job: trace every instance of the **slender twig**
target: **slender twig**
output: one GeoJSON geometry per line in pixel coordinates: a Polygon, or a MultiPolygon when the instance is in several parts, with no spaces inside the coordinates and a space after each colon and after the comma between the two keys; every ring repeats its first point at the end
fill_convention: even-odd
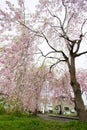
{"type": "Polygon", "coordinates": [[[87,20],[87,19],[85,19],[81,27],[81,34],[83,34],[82,30],[83,32],[83,28],[87,20]]]}
{"type": "Polygon", "coordinates": [[[43,32],[42,34],[50,48],[56,52],[58,51],[52,46],[50,44],[47,38],[43,32]]]}
{"type": "Polygon", "coordinates": [[[51,69],[59,63],[62,62],[67,62],[64,60],[58,60],[58,61],[50,66],[50,71],[51,73],[51,69]]]}
{"type": "Polygon", "coordinates": [[[47,56],[56,52],[54,51],[48,52],[48,53],[44,55],[42,51],[39,49],[39,50],[43,57],[53,59],[57,59],[58,61],[58,58],[57,57],[49,56],[47,56]]]}
{"type": "Polygon", "coordinates": [[[83,35],[80,35],[80,39],[76,41],[78,42],[76,42],[77,46],[76,51],[75,50],[74,55],[75,53],[76,55],[79,50],[82,40],[83,35]]]}
{"type": "Polygon", "coordinates": [[[68,30],[68,26],[70,22],[74,15],[74,12],[70,17],[67,23],[66,29],[66,33],[68,30]]]}
{"type": "Polygon", "coordinates": [[[67,9],[65,5],[63,0],[62,1],[62,5],[64,6],[65,10],[65,16],[63,22],[63,26],[64,26],[67,16],[67,9]]]}
{"type": "Polygon", "coordinates": [[[47,8],[49,13],[50,13],[51,16],[57,18],[60,24],[61,27],[62,25],[62,23],[59,17],[54,14],[52,14],[52,12],[47,8]]]}
{"type": "Polygon", "coordinates": [[[39,32],[32,29],[22,22],[20,21],[18,21],[18,22],[29,30],[33,32],[37,33],[39,32]]]}

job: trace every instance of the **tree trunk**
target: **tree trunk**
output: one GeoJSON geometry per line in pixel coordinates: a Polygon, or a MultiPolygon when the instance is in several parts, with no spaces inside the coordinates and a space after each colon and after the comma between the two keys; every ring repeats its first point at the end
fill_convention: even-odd
{"type": "Polygon", "coordinates": [[[35,98],[36,101],[34,113],[34,116],[37,116],[38,112],[38,100],[37,89],[36,90],[36,100],[35,98]]]}
{"type": "Polygon", "coordinates": [[[38,112],[37,108],[36,108],[33,114],[35,116],[37,116],[38,112]]]}
{"type": "Polygon", "coordinates": [[[76,81],[75,80],[74,84],[72,80],[71,84],[73,88],[75,99],[75,103],[76,107],[75,105],[77,113],[80,121],[83,122],[87,122],[87,113],[85,109],[84,103],[83,103],[81,91],[80,86],[80,84],[76,81]]]}
{"type": "Polygon", "coordinates": [[[71,62],[69,66],[70,75],[71,85],[73,89],[75,100],[74,99],[75,103],[76,107],[75,105],[79,119],[81,122],[87,122],[87,114],[83,101],[81,91],[80,85],[77,80],[76,76],[75,63],[75,57],[72,57],[71,55],[71,61],[69,62],[71,62]]]}

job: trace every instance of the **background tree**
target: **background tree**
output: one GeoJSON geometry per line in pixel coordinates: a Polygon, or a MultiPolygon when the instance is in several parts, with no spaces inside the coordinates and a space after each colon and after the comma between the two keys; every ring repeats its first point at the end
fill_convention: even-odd
{"type": "MultiPolygon", "coordinates": [[[[8,1],[6,1],[7,9],[7,10],[1,8],[0,11],[0,21],[1,23],[0,30],[2,33],[0,41],[4,44],[1,44],[4,46],[5,44],[3,43],[7,43],[7,46],[3,47],[1,47],[0,59],[0,63],[2,67],[0,71],[0,84],[1,84],[0,88],[0,92],[4,94],[4,95],[8,95],[9,97],[8,101],[11,103],[14,102],[14,104],[16,103],[18,107],[19,102],[21,102],[21,107],[24,107],[23,101],[24,97],[24,88],[28,88],[27,89],[32,86],[31,81],[29,84],[29,77],[27,76],[30,76],[29,73],[31,74],[31,72],[32,64],[34,63],[33,56],[34,56],[35,44],[32,44],[33,39],[34,41],[33,33],[31,37],[31,33],[25,27],[21,26],[20,27],[19,20],[23,22],[25,21],[25,12],[24,1],[22,0],[18,0],[17,2],[18,7],[17,7],[8,1]],[[9,32],[9,36],[8,34],[9,32]],[[11,101],[12,100],[14,101],[11,101]]],[[[35,76],[34,75],[30,75],[33,76],[35,76]]],[[[27,91],[30,92],[32,91],[27,91]]]]}
{"type": "MultiPolygon", "coordinates": [[[[55,101],[56,96],[58,99],[62,96],[64,96],[66,101],[71,102],[69,103],[73,103],[74,99],[74,96],[72,88],[70,84],[70,77],[69,72],[66,71],[62,76],[57,79],[56,77],[55,82],[55,83],[54,87],[55,85],[54,90],[54,97],[53,97],[55,101]]],[[[86,74],[87,76],[87,71],[85,70],[77,70],[76,76],[78,81],[80,84],[81,88],[82,96],[85,95],[83,96],[87,97],[87,78],[86,74]]]]}

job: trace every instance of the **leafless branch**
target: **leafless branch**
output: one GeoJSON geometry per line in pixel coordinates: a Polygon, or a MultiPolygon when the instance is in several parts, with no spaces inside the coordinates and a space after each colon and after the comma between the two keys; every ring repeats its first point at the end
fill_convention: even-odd
{"type": "Polygon", "coordinates": [[[51,69],[59,63],[62,62],[66,62],[66,60],[58,60],[58,61],[50,66],[50,71],[51,73],[51,69]]]}
{"type": "Polygon", "coordinates": [[[70,40],[68,36],[65,35],[60,33],[60,37],[61,37],[72,43],[72,42],[76,42],[71,40],[70,40]]]}
{"type": "Polygon", "coordinates": [[[87,53],[87,51],[83,51],[85,52],[79,53],[75,56],[78,57],[82,55],[87,53]]]}
{"type": "Polygon", "coordinates": [[[48,52],[48,53],[44,55],[42,51],[39,49],[39,50],[43,57],[45,57],[45,59],[48,58],[53,59],[57,59],[58,61],[58,58],[57,57],[49,56],[47,56],[56,52],[54,51],[48,52]]]}
{"type": "Polygon", "coordinates": [[[61,52],[66,62],[68,61],[68,57],[66,55],[62,50],[61,52]]]}
{"type": "Polygon", "coordinates": [[[47,56],[53,53],[57,53],[55,51],[51,51],[49,52],[44,56],[47,56]]]}
{"type": "Polygon", "coordinates": [[[60,59],[56,57],[48,56],[49,54],[54,53],[56,52],[54,51],[52,51],[48,53],[45,55],[44,56],[43,52],[39,49],[42,55],[45,59],[43,61],[43,65],[45,61],[45,60],[49,58],[57,60],[58,61],[50,66],[50,72],[52,68],[57,64],[61,62],[68,62],[67,59],[68,61],[68,56],[67,58],[63,51],[59,51],[56,53],[61,53],[62,54],[64,59],[60,60],[60,59]]]}
{"type": "Polygon", "coordinates": [[[22,21],[18,21],[20,24],[32,32],[35,33],[35,36],[44,37],[42,36],[40,31],[35,31],[37,30],[32,29],[26,25],[27,24],[20,22],[22,21]]]}
{"type": "Polygon", "coordinates": [[[61,30],[61,27],[60,26],[56,26],[50,25],[50,27],[51,27],[57,32],[55,33],[59,35],[59,30],[61,30]]]}
{"type": "Polygon", "coordinates": [[[87,33],[87,32],[86,31],[83,35],[84,37],[87,33]]]}
{"type": "Polygon", "coordinates": [[[83,31],[83,28],[87,20],[87,19],[85,19],[81,27],[81,34],[84,35],[82,31],[83,31]]]}
{"type": "Polygon", "coordinates": [[[32,29],[25,24],[20,21],[18,21],[20,24],[29,30],[35,33],[39,33],[39,32],[32,29]]]}
{"type": "Polygon", "coordinates": [[[65,22],[66,21],[67,15],[67,9],[65,5],[63,0],[62,1],[62,5],[64,6],[65,10],[65,16],[63,22],[63,27],[65,22]]]}
{"type": "Polygon", "coordinates": [[[47,38],[43,32],[42,34],[50,48],[56,52],[58,51],[52,46],[50,44],[47,38]]]}
{"type": "Polygon", "coordinates": [[[42,56],[46,56],[45,57],[52,53],[58,53],[62,54],[62,55],[66,61],[67,63],[68,58],[64,52],[62,51],[58,51],[53,48],[54,51],[52,51],[46,54],[47,55],[42,54],[44,53],[39,49],[42,55],[42,56]]]}
{"type": "Polygon", "coordinates": [[[68,26],[70,22],[73,17],[74,13],[70,16],[70,17],[67,23],[66,29],[66,33],[68,30],[68,26]]]}
{"type": "Polygon", "coordinates": [[[78,54],[76,53],[78,52],[82,41],[82,37],[84,36],[80,35],[80,39],[78,41],[77,39],[76,45],[77,43],[77,48],[75,52],[74,53],[74,54],[78,54]]]}
{"type": "Polygon", "coordinates": [[[49,13],[50,13],[51,16],[57,18],[60,24],[61,27],[62,25],[62,23],[59,17],[54,14],[52,14],[52,12],[47,8],[49,13]]]}

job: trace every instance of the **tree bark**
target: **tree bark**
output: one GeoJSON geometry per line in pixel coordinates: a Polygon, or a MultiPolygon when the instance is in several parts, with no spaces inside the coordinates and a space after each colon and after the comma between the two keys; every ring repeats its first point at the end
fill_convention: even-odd
{"type": "Polygon", "coordinates": [[[73,88],[75,98],[74,101],[75,99],[76,110],[80,121],[83,122],[87,122],[87,113],[85,109],[84,103],[83,103],[81,91],[80,86],[80,85],[76,80],[75,82],[71,81],[71,84],[73,88]]]}
{"type": "Polygon", "coordinates": [[[36,108],[33,114],[35,116],[37,116],[38,112],[37,108],[36,108]]]}
{"type": "Polygon", "coordinates": [[[87,122],[87,114],[84,104],[82,97],[80,85],[77,80],[76,76],[75,63],[75,57],[71,56],[69,68],[70,73],[70,77],[71,85],[73,89],[75,100],[74,99],[75,103],[76,107],[75,105],[79,119],[79,121],[83,122],[87,122]]]}

